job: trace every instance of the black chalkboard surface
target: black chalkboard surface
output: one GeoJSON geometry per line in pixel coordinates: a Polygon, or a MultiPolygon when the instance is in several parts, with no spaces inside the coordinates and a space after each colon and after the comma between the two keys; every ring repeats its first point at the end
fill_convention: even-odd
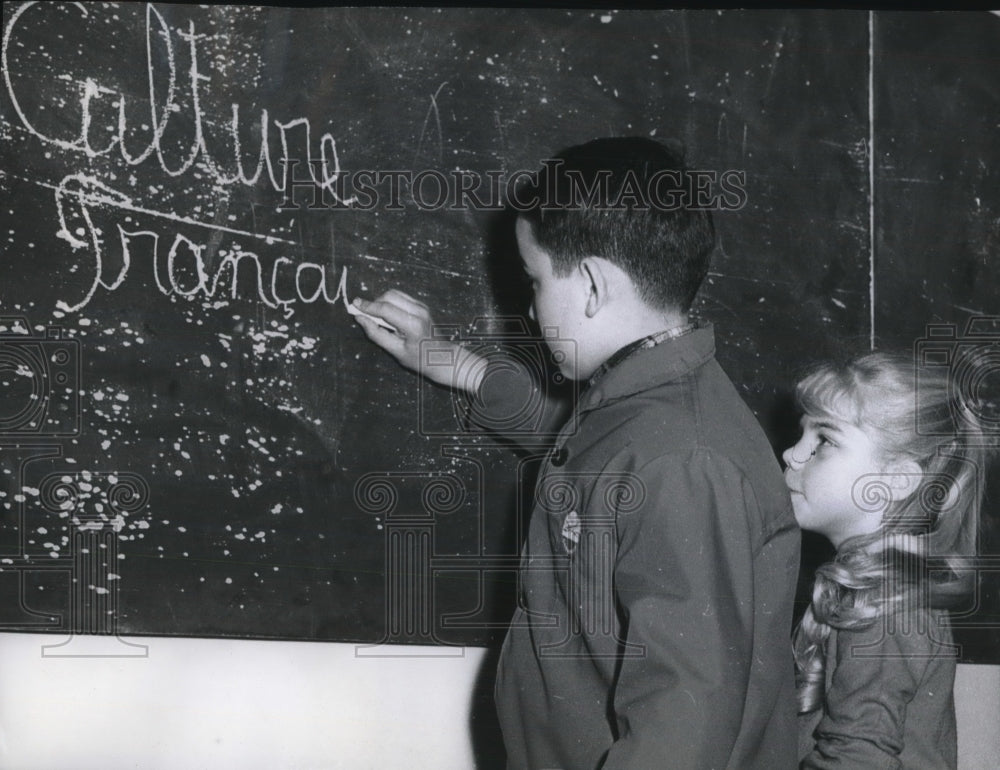
{"type": "MultiPolygon", "coordinates": [[[[463,406],[444,390],[420,382],[367,342],[347,311],[347,300],[398,286],[434,307],[443,332],[488,345],[516,330],[514,346],[544,359],[544,347],[517,322],[472,321],[526,313],[524,295],[512,279],[513,236],[501,205],[506,183],[561,148],[603,135],[645,135],[683,142],[694,168],[738,174],[740,203],[716,214],[721,249],[695,310],[716,323],[722,362],[781,449],[796,421],[787,400],[797,370],[814,359],[871,345],[875,335],[873,252],[893,232],[905,244],[906,230],[872,194],[870,80],[908,62],[881,58],[884,15],[853,12],[599,12],[553,9],[342,9],[121,4],[4,3],[2,114],[3,251],[0,284],[0,479],[0,624],[4,629],[446,644],[490,642],[505,626],[513,603],[522,489],[530,489],[532,462],[488,437],[465,433],[457,416],[463,406]]],[[[945,115],[964,131],[963,115],[997,107],[997,18],[951,18],[957,40],[973,26],[984,45],[953,66],[979,75],[945,115]]],[[[958,218],[925,212],[959,243],[981,238],[956,259],[995,259],[998,193],[981,174],[980,214],[958,218]]],[[[982,270],[972,285],[956,279],[946,315],[907,301],[891,304],[915,326],[988,313],[997,273],[982,270]]],[[[886,22],[894,46],[904,45],[910,30],[937,30],[938,18],[918,15],[886,22]]],[[[972,133],[963,168],[995,167],[998,147],[972,133]]],[[[920,131],[901,102],[891,119],[920,145],[920,131]]]]}

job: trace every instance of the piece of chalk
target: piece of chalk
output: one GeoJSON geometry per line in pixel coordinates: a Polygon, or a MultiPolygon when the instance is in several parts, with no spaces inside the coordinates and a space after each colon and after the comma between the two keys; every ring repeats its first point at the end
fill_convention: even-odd
{"type": "Polygon", "coordinates": [[[398,329],[381,318],[367,313],[361,310],[353,304],[347,304],[347,310],[350,315],[364,317],[374,322],[379,326],[393,333],[398,334],[398,329]]]}

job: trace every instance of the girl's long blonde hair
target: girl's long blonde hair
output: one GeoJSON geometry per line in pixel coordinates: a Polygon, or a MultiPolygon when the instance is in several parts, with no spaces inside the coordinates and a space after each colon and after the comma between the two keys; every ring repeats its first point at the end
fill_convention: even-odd
{"type": "Polygon", "coordinates": [[[911,459],[921,470],[913,491],[903,499],[892,500],[888,479],[875,472],[858,480],[854,487],[855,505],[882,512],[881,530],[842,542],[834,559],[817,570],[811,603],[797,629],[796,660],[799,713],[815,710],[821,705],[825,684],[825,646],[832,629],[865,629],[884,616],[918,607],[945,608],[971,589],[975,574],[969,562],[975,555],[979,512],[984,489],[984,472],[991,442],[985,432],[979,404],[970,402],[948,367],[917,367],[912,358],[886,353],[870,353],[841,366],[826,364],[814,370],[798,384],[796,395],[802,410],[810,416],[839,418],[865,431],[886,460],[911,459]]]}

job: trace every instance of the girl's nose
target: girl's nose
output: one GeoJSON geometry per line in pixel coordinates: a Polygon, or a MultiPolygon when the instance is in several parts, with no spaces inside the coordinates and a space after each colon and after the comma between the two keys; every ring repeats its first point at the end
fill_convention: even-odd
{"type": "Polygon", "coordinates": [[[810,459],[816,452],[810,453],[808,449],[800,445],[801,442],[786,449],[782,454],[782,458],[787,467],[800,467],[810,459]]]}
{"type": "Polygon", "coordinates": [[[532,301],[529,306],[529,318],[533,321],[537,321],[535,310],[534,301],[532,301]]]}

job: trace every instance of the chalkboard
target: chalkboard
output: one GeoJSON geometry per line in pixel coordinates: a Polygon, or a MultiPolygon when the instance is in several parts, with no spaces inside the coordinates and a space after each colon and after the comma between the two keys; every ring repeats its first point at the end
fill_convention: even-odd
{"type": "MultiPolygon", "coordinates": [[[[913,235],[873,184],[870,79],[877,61],[878,99],[895,105],[875,143],[895,129],[925,147],[912,107],[888,85],[906,73],[911,30],[934,36],[938,17],[791,11],[770,12],[227,7],[4,3],[2,119],[3,268],[0,295],[3,407],[0,417],[0,625],[9,630],[447,644],[490,643],[505,628],[514,600],[514,573],[535,455],[515,455],[501,442],[462,429],[460,399],[407,373],[367,341],[347,311],[347,300],[398,286],[434,307],[443,334],[489,346],[521,325],[527,301],[513,276],[514,241],[502,201],[507,183],[562,148],[603,135],[643,135],[681,142],[694,168],[736,174],[746,199],[715,216],[721,247],[694,310],[716,323],[720,359],[781,450],[796,422],[788,397],[796,372],[816,358],[869,347],[888,315],[923,328],[926,306],[894,301],[897,269],[919,280],[916,266],[871,269],[877,247],[905,251],[913,235]]],[[[997,188],[977,164],[994,169],[997,151],[985,132],[965,134],[967,113],[997,108],[997,18],[949,21],[982,44],[948,66],[975,75],[941,118],[971,142],[957,163],[977,179],[978,211],[956,192],[964,217],[923,211],[949,242],[973,243],[958,260],[995,259],[997,188]]],[[[935,319],[959,323],[995,308],[996,270],[958,277],[935,319]]],[[[513,344],[543,359],[544,350],[529,328],[513,344]]],[[[930,94],[913,94],[924,110],[943,101],[930,94]]],[[[878,155],[881,186],[890,155],[878,155]]]]}
{"type": "MultiPolygon", "coordinates": [[[[970,378],[969,370],[957,370],[955,379],[968,390],[979,390],[995,402],[1000,394],[1000,353],[995,352],[1000,341],[1000,143],[996,140],[1000,117],[1000,16],[993,14],[941,14],[929,19],[896,13],[878,14],[873,24],[876,44],[875,140],[874,188],[877,208],[874,324],[880,345],[913,349],[918,356],[926,350],[948,352],[964,348],[977,349],[990,363],[980,382],[970,378]]],[[[954,613],[952,621],[964,661],[1000,661],[1000,467],[995,460],[978,477],[987,492],[980,534],[981,568],[980,591],[954,613]]],[[[999,427],[995,412],[988,416],[994,435],[999,427]]]]}

